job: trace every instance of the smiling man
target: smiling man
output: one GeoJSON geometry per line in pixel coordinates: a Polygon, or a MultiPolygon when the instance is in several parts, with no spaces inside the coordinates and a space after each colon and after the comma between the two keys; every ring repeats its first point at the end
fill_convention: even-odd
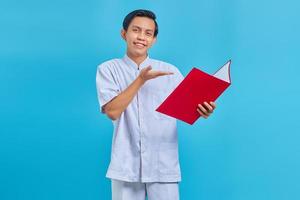
{"type": "MultiPolygon", "coordinates": [[[[113,122],[114,128],[111,153],[111,160],[107,172],[106,177],[110,178],[112,183],[112,200],[145,200],[147,195],[149,200],[179,200],[179,191],[178,184],[181,180],[181,175],[178,154],[178,141],[176,123],[176,119],[154,111],[184,78],[176,67],[168,63],[150,58],[148,54],[148,50],[155,43],[158,32],[158,27],[155,14],[148,10],[135,10],[127,15],[123,22],[123,28],[121,31],[121,36],[127,44],[127,51],[123,58],[109,60],[99,65],[97,69],[96,81],[97,91],[101,112],[106,114],[113,122]]],[[[216,106],[214,102],[205,103],[197,108],[198,111],[205,119],[212,113],[216,106]]]]}

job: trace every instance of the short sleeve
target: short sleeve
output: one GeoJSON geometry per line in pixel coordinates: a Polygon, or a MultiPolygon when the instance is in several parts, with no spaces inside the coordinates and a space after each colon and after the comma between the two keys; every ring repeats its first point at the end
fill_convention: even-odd
{"type": "Polygon", "coordinates": [[[174,67],[175,71],[175,75],[174,73],[175,77],[175,82],[174,87],[176,87],[181,83],[184,78],[184,77],[181,73],[178,68],[174,67]]]}
{"type": "Polygon", "coordinates": [[[180,83],[184,78],[184,77],[178,69],[177,68],[178,78],[178,82],[180,83]]]}
{"type": "Polygon", "coordinates": [[[116,75],[113,74],[107,65],[100,65],[97,67],[96,80],[96,84],[98,101],[99,103],[101,112],[103,112],[103,106],[113,99],[115,97],[119,95],[121,90],[116,81],[116,75]]]}

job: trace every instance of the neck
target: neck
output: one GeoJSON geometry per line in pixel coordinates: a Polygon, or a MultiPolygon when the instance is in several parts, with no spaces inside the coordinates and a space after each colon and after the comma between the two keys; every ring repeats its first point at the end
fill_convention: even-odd
{"type": "Polygon", "coordinates": [[[137,56],[133,55],[128,52],[127,51],[127,56],[133,60],[138,66],[147,58],[147,54],[141,56],[137,56]]]}

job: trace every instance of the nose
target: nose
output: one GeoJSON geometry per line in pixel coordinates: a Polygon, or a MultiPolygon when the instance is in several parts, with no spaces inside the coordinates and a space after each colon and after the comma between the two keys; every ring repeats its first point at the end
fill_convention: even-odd
{"type": "Polygon", "coordinates": [[[140,32],[137,37],[139,40],[144,40],[145,38],[145,36],[143,32],[140,32]]]}

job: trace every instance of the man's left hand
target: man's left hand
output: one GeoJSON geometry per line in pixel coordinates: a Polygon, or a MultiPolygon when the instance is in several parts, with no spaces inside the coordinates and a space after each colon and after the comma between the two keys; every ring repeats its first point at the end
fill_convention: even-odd
{"type": "Polygon", "coordinates": [[[216,106],[215,102],[212,102],[212,101],[208,103],[206,102],[205,102],[202,104],[198,104],[198,106],[197,110],[200,115],[205,118],[205,119],[209,117],[212,112],[213,114],[213,112],[216,107],[216,106]]]}

